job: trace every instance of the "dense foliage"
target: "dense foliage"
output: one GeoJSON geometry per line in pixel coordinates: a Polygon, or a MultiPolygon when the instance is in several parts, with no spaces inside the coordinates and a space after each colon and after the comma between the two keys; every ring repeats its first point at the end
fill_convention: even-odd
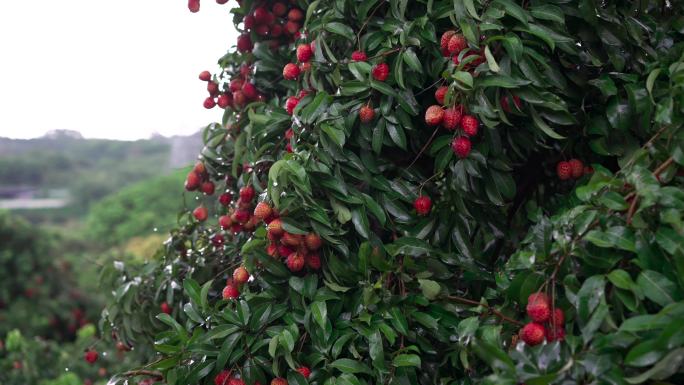
{"type": "MultiPolygon", "coordinates": [[[[129,344],[153,343],[158,353],[144,369],[114,378],[117,382],[139,374],[171,384],[222,384],[231,376],[250,384],[415,384],[595,384],[682,383],[684,354],[684,193],[681,169],[684,164],[684,20],[681,2],[508,1],[298,1],[288,3],[244,0],[232,12],[240,35],[236,50],[219,59],[220,72],[200,75],[210,94],[203,106],[226,108],[221,122],[206,127],[201,161],[187,177],[187,190],[204,192],[198,207],[184,212],[156,262],[141,269],[118,264],[105,272],[105,281],[115,283],[115,299],[106,309],[101,326],[129,344]]],[[[199,11],[199,0],[189,0],[190,10],[199,11]]]]}

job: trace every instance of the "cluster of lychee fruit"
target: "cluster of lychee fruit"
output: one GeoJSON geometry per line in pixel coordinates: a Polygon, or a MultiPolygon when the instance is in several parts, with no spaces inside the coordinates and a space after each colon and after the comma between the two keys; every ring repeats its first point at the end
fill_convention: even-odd
{"type": "Polygon", "coordinates": [[[269,40],[270,47],[274,49],[280,46],[280,41],[291,42],[297,38],[305,16],[302,10],[294,5],[296,1],[257,1],[252,11],[243,18],[243,28],[245,32],[238,39],[238,50],[241,52],[248,52],[253,48],[251,39],[250,32],[254,32],[258,37],[269,40]]]}
{"type": "Polygon", "coordinates": [[[201,72],[199,76],[200,80],[207,82],[207,89],[209,95],[204,102],[204,108],[211,109],[218,105],[221,108],[240,108],[253,101],[264,101],[264,96],[256,87],[254,83],[250,80],[252,67],[249,63],[244,63],[240,66],[238,75],[231,78],[230,82],[221,85],[212,79],[212,75],[207,71],[201,72]]]}
{"type": "MultiPolygon", "coordinates": [[[[244,381],[234,376],[231,371],[227,370],[223,370],[217,374],[214,378],[214,385],[245,385],[244,381]]],[[[278,377],[271,380],[270,385],[288,385],[288,381],[284,378],[278,377]]],[[[307,367],[301,367],[296,370],[301,374],[307,379],[308,379],[312,371],[307,367]]],[[[258,381],[254,385],[260,385],[258,381]]]]}
{"type": "Polygon", "coordinates": [[[215,190],[215,185],[210,179],[204,163],[198,161],[193,168],[188,174],[186,178],[185,185],[185,189],[188,191],[193,191],[198,190],[207,195],[213,195],[215,190]]]}
{"type": "Polygon", "coordinates": [[[454,64],[459,65],[461,61],[468,61],[465,67],[471,69],[476,67],[485,61],[482,49],[475,51],[469,51],[461,58],[459,58],[461,52],[468,48],[468,43],[464,35],[460,34],[452,30],[450,30],[443,33],[440,39],[440,46],[443,57],[451,57],[454,64]],[[473,56],[473,60],[469,58],[473,56]]]}
{"type": "Polygon", "coordinates": [[[471,138],[477,135],[479,127],[479,120],[473,115],[464,114],[464,106],[460,105],[454,105],[444,108],[445,96],[448,90],[447,86],[440,86],[435,93],[435,98],[439,104],[428,107],[425,113],[425,121],[428,126],[441,126],[450,131],[454,131],[458,134],[452,140],[451,147],[454,153],[461,159],[467,157],[471,151],[472,147],[471,138]]]}
{"type": "Polygon", "coordinates": [[[589,166],[585,166],[583,162],[578,159],[574,158],[567,161],[561,161],[557,164],[556,168],[556,172],[559,179],[564,181],[572,178],[577,179],[583,176],[583,175],[592,173],[593,169],[589,166]]]}
{"type": "MultiPolygon", "coordinates": [[[[219,197],[219,203],[224,207],[228,207],[226,214],[219,217],[218,221],[220,226],[224,230],[229,230],[235,233],[242,232],[253,232],[260,220],[252,214],[253,202],[256,194],[254,189],[251,185],[247,185],[239,190],[239,197],[231,207],[232,199],[232,194],[228,193],[221,194],[219,197]]],[[[216,239],[217,233],[212,240],[217,247],[223,243],[222,238],[220,244],[216,239]]]]}
{"type": "Polygon", "coordinates": [[[232,277],[228,279],[225,287],[222,292],[222,298],[228,300],[238,298],[240,294],[240,290],[243,284],[247,283],[250,278],[250,274],[244,266],[240,266],[233,271],[232,277]]]}
{"type": "Polygon", "coordinates": [[[528,298],[528,303],[526,309],[528,315],[532,321],[523,326],[519,333],[520,338],[528,345],[533,346],[542,343],[545,339],[549,342],[557,341],[563,341],[565,337],[565,332],[564,328],[565,318],[563,311],[559,308],[552,308],[549,298],[545,293],[533,293],[528,298]]]}

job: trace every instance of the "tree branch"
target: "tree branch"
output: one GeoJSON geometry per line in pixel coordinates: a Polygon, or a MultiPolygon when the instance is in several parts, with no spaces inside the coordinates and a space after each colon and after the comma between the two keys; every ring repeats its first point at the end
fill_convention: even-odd
{"type": "Polygon", "coordinates": [[[519,326],[524,325],[520,322],[505,315],[491,306],[477,301],[462,297],[456,296],[447,296],[448,299],[465,304],[476,306],[481,306],[487,308],[489,312],[493,313],[495,315],[503,320],[519,326]]]}

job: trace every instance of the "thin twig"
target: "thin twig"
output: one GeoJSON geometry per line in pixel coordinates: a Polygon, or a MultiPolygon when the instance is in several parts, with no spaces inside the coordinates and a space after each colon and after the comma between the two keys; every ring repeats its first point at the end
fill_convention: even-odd
{"type": "Polygon", "coordinates": [[[626,221],[628,225],[631,225],[633,216],[636,210],[639,197],[635,195],[633,198],[628,211],[627,214],[626,221]]]}
{"type": "Polygon", "coordinates": [[[147,376],[154,377],[159,379],[163,379],[163,375],[161,372],[149,370],[131,370],[133,371],[128,371],[123,373],[122,375],[128,377],[143,376],[147,376]]]}
{"type": "Polygon", "coordinates": [[[491,306],[474,300],[457,296],[447,296],[448,299],[470,305],[477,306],[481,306],[486,308],[492,313],[503,320],[520,326],[522,325],[522,323],[505,315],[491,306]]]}
{"type": "Polygon", "coordinates": [[[417,155],[411,163],[407,168],[407,169],[414,165],[417,160],[419,159],[422,154],[432,142],[435,137],[441,126],[437,126],[427,143],[423,146],[417,155]]]}
{"type": "Polygon", "coordinates": [[[671,156],[653,171],[654,176],[659,180],[659,175],[663,172],[672,164],[674,160],[672,156],[671,156]]]}

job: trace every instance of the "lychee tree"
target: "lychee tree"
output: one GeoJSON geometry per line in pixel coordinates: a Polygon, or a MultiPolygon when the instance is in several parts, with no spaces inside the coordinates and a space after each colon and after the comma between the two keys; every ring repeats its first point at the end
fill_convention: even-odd
{"type": "MultiPolygon", "coordinates": [[[[199,201],[187,208],[155,262],[141,269],[119,265],[104,275],[116,285],[115,298],[103,314],[102,326],[130,345],[153,343],[159,354],[148,366],[113,379],[117,382],[139,374],[172,384],[539,384],[682,382],[684,354],[684,196],[683,183],[684,19],[679,13],[681,2],[508,1],[243,1],[231,10],[239,36],[234,48],[219,60],[220,71],[200,73],[209,93],[203,107],[224,109],[223,118],[204,129],[205,147],[185,186],[199,201]]],[[[199,12],[199,0],[189,0],[190,11],[199,12]]]]}

